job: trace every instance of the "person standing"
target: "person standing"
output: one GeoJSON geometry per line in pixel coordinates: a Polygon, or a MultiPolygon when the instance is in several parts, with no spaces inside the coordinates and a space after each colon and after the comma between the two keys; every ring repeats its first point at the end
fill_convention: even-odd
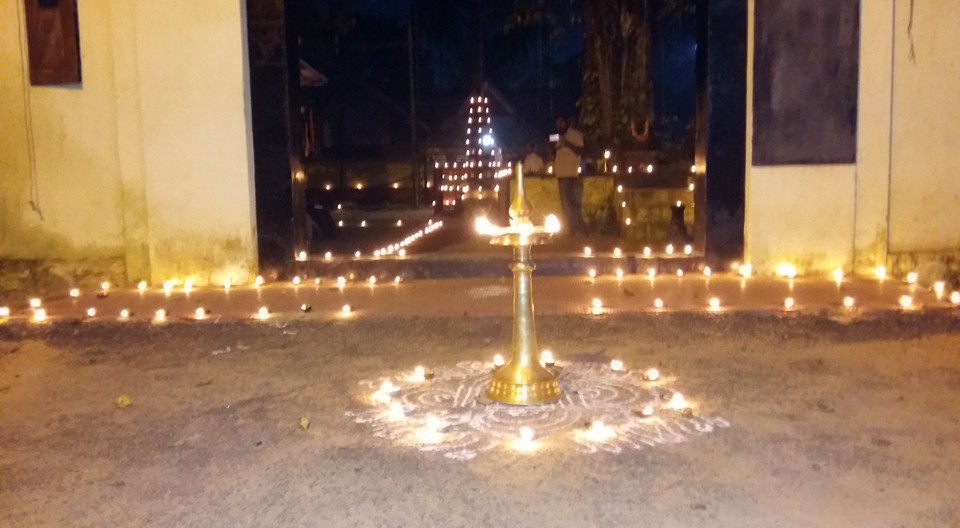
{"type": "Polygon", "coordinates": [[[558,139],[555,143],[554,172],[557,177],[560,197],[561,206],[568,225],[575,236],[586,237],[587,229],[582,216],[582,184],[580,178],[581,155],[584,149],[584,141],[583,134],[570,125],[570,121],[565,117],[558,117],[555,122],[558,133],[558,139]]]}

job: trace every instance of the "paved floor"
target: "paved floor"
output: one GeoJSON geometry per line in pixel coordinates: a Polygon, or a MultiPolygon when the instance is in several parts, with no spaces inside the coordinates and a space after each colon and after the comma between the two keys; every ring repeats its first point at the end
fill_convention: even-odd
{"type": "MultiPolygon", "coordinates": [[[[874,311],[858,319],[743,311],[708,314],[698,311],[645,314],[650,284],[605,280],[592,284],[585,280],[540,281],[539,341],[569,367],[600,373],[612,357],[622,359],[627,371],[656,366],[673,389],[682,389],[696,416],[689,420],[668,416],[611,425],[617,437],[634,442],[631,448],[575,441],[583,428],[560,405],[529,418],[534,428],[551,431],[537,451],[523,452],[509,447],[517,432],[486,428],[493,423],[522,423],[524,411],[502,406],[469,407],[469,428],[441,432],[442,438],[410,444],[369,417],[382,415],[370,398],[375,387],[423,365],[438,376],[433,384],[504,351],[510,340],[507,282],[458,281],[328,289],[269,287],[259,294],[249,291],[194,293],[190,297],[144,293],[143,312],[162,303],[181,317],[202,298],[214,317],[264,301],[283,311],[308,298],[317,308],[307,315],[257,322],[119,323],[111,313],[95,324],[33,324],[18,319],[0,324],[0,527],[413,527],[786,527],[960,527],[960,445],[957,403],[960,399],[960,310],[874,311]],[[478,431],[494,443],[469,459],[448,457],[432,449],[478,431]],[[616,313],[599,316],[552,314],[578,310],[593,295],[602,295],[616,313]],[[346,299],[360,307],[355,318],[333,319],[334,308],[346,299]]],[[[428,421],[421,408],[437,409],[459,398],[442,391],[421,392],[392,424],[428,421]]],[[[630,402],[646,392],[628,384],[601,383],[578,394],[582,401],[630,402]]],[[[105,299],[46,300],[54,317],[99,302],[106,314],[139,295],[113,293],[105,299]]],[[[801,303],[836,303],[837,293],[824,284],[794,285],[801,303]]],[[[711,282],[710,289],[732,306],[741,293],[737,280],[711,282]]],[[[609,418],[610,405],[580,407],[579,419],[609,418]]],[[[690,280],[690,291],[674,287],[677,298],[701,298],[707,286],[690,280]]],[[[785,284],[756,282],[744,289],[785,294],[785,284]]],[[[884,305],[904,288],[887,283],[884,305]]]]}

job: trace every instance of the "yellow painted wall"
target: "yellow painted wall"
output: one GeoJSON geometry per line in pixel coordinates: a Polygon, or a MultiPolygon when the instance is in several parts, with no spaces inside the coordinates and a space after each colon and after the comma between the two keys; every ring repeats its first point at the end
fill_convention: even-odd
{"type": "Polygon", "coordinates": [[[746,152],[744,231],[745,261],[750,263],[757,273],[772,273],[779,262],[792,262],[801,273],[817,273],[851,265],[853,257],[854,203],[856,175],[856,165],[752,166],[753,111],[754,17],[754,0],[749,0],[748,6],[746,152]]]}
{"type": "Polygon", "coordinates": [[[745,258],[760,273],[772,273],[778,261],[793,262],[802,273],[824,272],[839,267],[866,275],[879,265],[891,266],[903,253],[960,255],[960,138],[960,32],[960,12],[952,0],[873,0],[861,2],[861,32],[858,107],[857,164],[831,165],[760,167],[751,166],[754,1],[750,0],[748,26],[747,133],[746,157],[745,258]],[[912,35],[907,31],[912,3],[914,7],[912,35]],[[917,60],[909,58],[911,40],[917,60]]]}
{"type": "Polygon", "coordinates": [[[109,28],[111,24],[109,6],[104,2],[83,2],[79,15],[84,85],[30,88],[23,20],[23,3],[19,0],[1,0],[0,6],[0,153],[0,256],[31,259],[57,256],[65,258],[117,258],[123,255],[121,208],[117,150],[116,107],[113,94],[113,69],[109,28]]]}
{"type": "MultiPolygon", "coordinates": [[[[21,0],[0,0],[0,219],[0,257],[68,261],[96,258],[119,262],[120,280],[150,279],[154,284],[170,278],[191,276],[199,283],[230,277],[234,282],[247,281],[256,269],[256,244],[244,0],[192,1],[108,0],[78,3],[83,85],[64,87],[32,87],[25,81],[27,57],[21,0]]],[[[116,266],[102,272],[117,275],[116,266]]]]}
{"type": "Polygon", "coordinates": [[[954,0],[925,0],[921,1],[897,0],[894,42],[890,223],[890,252],[925,252],[952,251],[960,253],[960,30],[960,5],[954,0]],[[911,3],[913,8],[913,29],[908,31],[911,3]],[[911,59],[911,46],[915,55],[911,59]]]}

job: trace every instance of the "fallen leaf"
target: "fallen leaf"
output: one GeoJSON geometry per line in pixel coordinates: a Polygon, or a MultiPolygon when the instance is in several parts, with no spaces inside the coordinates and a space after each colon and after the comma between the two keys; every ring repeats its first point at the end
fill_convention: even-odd
{"type": "Polygon", "coordinates": [[[124,409],[132,404],[132,400],[129,396],[125,395],[120,395],[116,400],[116,405],[118,409],[124,409]]]}
{"type": "Polygon", "coordinates": [[[306,430],[309,428],[310,424],[310,420],[306,417],[305,416],[300,418],[298,422],[298,425],[301,430],[306,430]]]}

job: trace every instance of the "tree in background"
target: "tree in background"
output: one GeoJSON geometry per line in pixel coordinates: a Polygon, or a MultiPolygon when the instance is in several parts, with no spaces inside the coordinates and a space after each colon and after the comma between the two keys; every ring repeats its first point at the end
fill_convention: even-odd
{"type": "Polygon", "coordinates": [[[580,120],[579,126],[595,144],[595,148],[616,147],[628,149],[643,147],[650,140],[650,129],[653,122],[653,87],[651,60],[654,24],[663,17],[693,12],[694,0],[516,0],[514,14],[509,23],[527,28],[546,24],[553,43],[559,42],[565,32],[583,30],[582,94],[579,100],[580,120]]]}

